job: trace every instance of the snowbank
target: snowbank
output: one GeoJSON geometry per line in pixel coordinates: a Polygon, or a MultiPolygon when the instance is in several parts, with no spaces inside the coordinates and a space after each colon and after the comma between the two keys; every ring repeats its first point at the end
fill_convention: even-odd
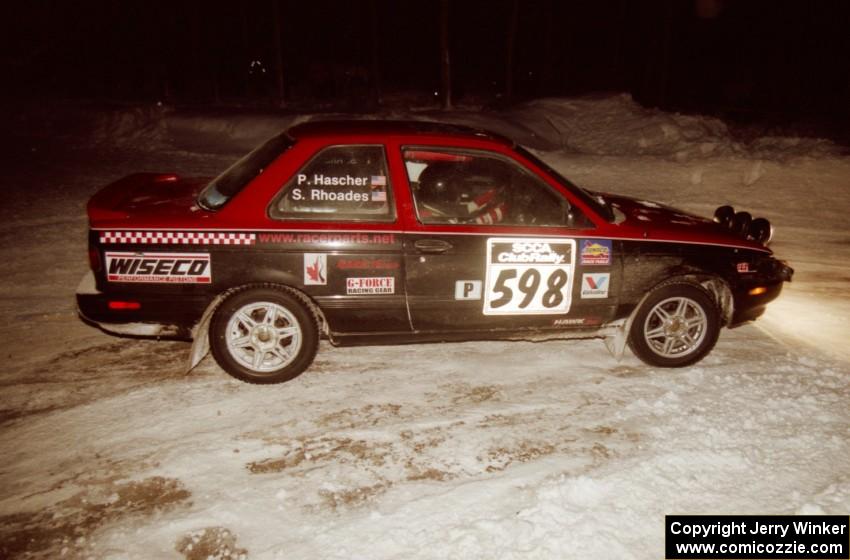
{"type": "Polygon", "coordinates": [[[245,151],[280,131],[305,120],[342,118],[399,119],[449,122],[487,129],[504,135],[534,149],[585,155],[620,156],[654,156],[681,162],[704,160],[720,156],[730,156],[779,161],[802,157],[838,156],[840,149],[828,140],[790,137],[762,137],[746,143],[734,139],[727,125],[718,118],[672,113],[642,107],[627,94],[570,98],[552,98],[533,101],[504,112],[470,111],[460,109],[449,112],[389,109],[383,113],[371,115],[322,114],[290,115],[272,112],[213,109],[180,109],[156,107],[113,110],[97,116],[90,139],[97,143],[167,145],[188,150],[200,150],[214,153],[245,151]]]}
{"type": "Polygon", "coordinates": [[[797,138],[761,138],[747,145],[734,140],[727,125],[719,119],[698,115],[686,115],[645,108],[637,103],[627,94],[609,96],[568,99],[545,99],[531,102],[512,112],[509,120],[522,122],[538,136],[546,139],[559,149],[580,154],[622,156],[652,155],[683,161],[733,155],[782,160],[802,156],[816,157],[838,153],[835,145],[826,140],[797,138]]]}

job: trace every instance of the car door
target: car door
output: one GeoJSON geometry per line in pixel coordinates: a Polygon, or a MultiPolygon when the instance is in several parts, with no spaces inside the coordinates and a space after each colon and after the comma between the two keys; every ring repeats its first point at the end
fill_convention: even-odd
{"type": "Polygon", "coordinates": [[[286,272],[291,283],[318,303],[333,335],[338,337],[368,335],[378,333],[407,333],[411,331],[404,292],[401,238],[398,234],[398,215],[384,144],[342,144],[307,146],[310,155],[301,156],[303,163],[287,175],[288,179],[269,204],[268,215],[277,230],[258,234],[257,245],[263,257],[257,266],[268,266],[286,272]]]}
{"type": "Polygon", "coordinates": [[[566,194],[504,152],[430,146],[404,146],[401,150],[415,213],[405,231],[404,259],[407,302],[415,332],[512,331],[572,328],[599,324],[612,317],[616,307],[616,294],[611,286],[619,283],[620,268],[611,239],[600,238],[595,224],[566,194]]]}

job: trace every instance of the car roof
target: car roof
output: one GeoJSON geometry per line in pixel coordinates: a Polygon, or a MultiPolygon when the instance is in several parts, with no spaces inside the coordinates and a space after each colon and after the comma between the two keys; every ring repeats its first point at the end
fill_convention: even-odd
{"type": "Polygon", "coordinates": [[[463,125],[428,121],[396,120],[320,120],[299,124],[287,130],[287,134],[294,139],[300,139],[333,136],[417,136],[421,135],[462,137],[483,140],[488,140],[511,146],[515,144],[512,140],[498,134],[485,130],[463,125]]]}

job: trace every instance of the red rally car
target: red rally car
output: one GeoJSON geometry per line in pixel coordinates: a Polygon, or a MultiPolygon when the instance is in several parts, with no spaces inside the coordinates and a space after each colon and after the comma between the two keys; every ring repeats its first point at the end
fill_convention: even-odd
{"type": "Polygon", "coordinates": [[[687,366],[701,359],[712,349],[722,328],[757,318],[794,272],[765,246],[773,232],[768,221],[722,206],[711,221],[651,202],[586,191],[574,185],[522,147],[498,135],[464,127],[421,122],[329,121],[300,124],[267,141],[212,180],[165,174],[132,174],[100,190],[88,203],[90,272],[84,277],[76,295],[81,317],[115,334],[193,338],[192,367],[211,349],[218,364],[234,377],[257,384],[287,381],[310,367],[322,335],[335,345],[454,341],[475,339],[600,337],[618,358],[627,344],[645,363],[663,367],[687,366]]]}

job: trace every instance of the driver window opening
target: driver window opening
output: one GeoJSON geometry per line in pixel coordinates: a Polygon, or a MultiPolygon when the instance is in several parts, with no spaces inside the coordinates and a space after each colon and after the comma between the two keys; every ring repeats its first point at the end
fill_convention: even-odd
{"type": "Polygon", "coordinates": [[[515,163],[497,155],[478,151],[410,147],[404,149],[403,155],[419,221],[424,224],[519,225],[525,226],[587,228],[593,227],[591,222],[565,199],[537,178],[515,163]]]}

